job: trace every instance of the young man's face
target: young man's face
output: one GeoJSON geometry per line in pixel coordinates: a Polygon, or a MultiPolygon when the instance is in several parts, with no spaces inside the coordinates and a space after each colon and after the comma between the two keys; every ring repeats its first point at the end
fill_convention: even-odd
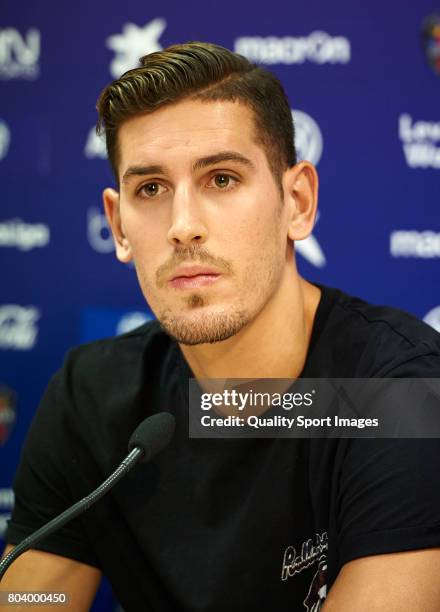
{"type": "Polygon", "coordinates": [[[146,115],[134,117],[121,125],[118,135],[120,158],[120,196],[112,190],[105,190],[104,199],[107,213],[117,240],[117,256],[125,263],[133,259],[142,291],[151,308],[168,333],[181,343],[196,344],[223,340],[237,333],[259,314],[277,291],[285,268],[288,239],[288,214],[262,145],[257,144],[252,111],[242,104],[222,101],[216,102],[182,101],[146,115]]]}

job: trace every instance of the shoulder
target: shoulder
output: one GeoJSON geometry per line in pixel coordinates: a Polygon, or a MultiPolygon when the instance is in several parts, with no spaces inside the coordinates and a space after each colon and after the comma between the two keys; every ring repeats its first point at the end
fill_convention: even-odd
{"type": "Polygon", "coordinates": [[[162,330],[155,320],[146,324],[133,331],[114,338],[96,341],[73,348],[68,352],[63,366],[51,380],[39,408],[34,430],[43,431],[45,426],[50,425],[53,438],[57,437],[70,447],[82,448],[108,469],[124,454],[127,441],[135,428],[148,414],[154,412],[160,394],[165,385],[179,380],[178,346],[162,330]]]}
{"type": "Polygon", "coordinates": [[[176,367],[178,347],[163,331],[157,321],[151,321],[128,333],[112,338],[92,342],[75,347],[67,353],[63,367],[56,375],[60,397],[72,399],[75,405],[100,406],[110,406],[116,403],[126,404],[138,397],[144,388],[156,385],[176,367]]]}
{"type": "Polygon", "coordinates": [[[154,364],[169,351],[173,343],[161,328],[157,321],[150,321],[130,332],[114,337],[83,344],[70,349],[66,356],[65,367],[76,374],[84,373],[97,372],[105,372],[109,374],[113,371],[121,371],[121,369],[132,368],[142,362],[149,361],[154,364]]]}
{"type": "MultiPolygon", "coordinates": [[[[363,377],[400,375],[398,370],[408,364],[423,364],[421,370],[426,369],[426,376],[430,376],[427,370],[436,369],[438,376],[440,371],[440,335],[431,327],[408,312],[389,306],[372,304],[358,297],[351,296],[340,290],[323,287],[323,298],[328,304],[326,320],[319,340],[320,348],[331,355],[333,359],[345,365],[343,375],[363,377]]],[[[414,375],[423,376],[423,372],[415,368],[414,375]]],[[[411,376],[410,370],[401,375],[411,376]]]]}

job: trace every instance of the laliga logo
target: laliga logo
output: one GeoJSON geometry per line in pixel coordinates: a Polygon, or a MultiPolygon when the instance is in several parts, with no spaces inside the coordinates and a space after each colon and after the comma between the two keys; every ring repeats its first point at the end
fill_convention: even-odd
{"type": "Polygon", "coordinates": [[[159,39],[166,27],[166,21],[162,18],[156,18],[142,27],[140,27],[132,23],[126,23],[122,28],[122,34],[118,34],[112,35],[106,39],[107,46],[116,53],[116,57],[112,61],[110,65],[110,72],[114,78],[117,78],[123,73],[139,65],[139,58],[150,53],[162,50],[159,39]]]}
{"type": "MultiPolygon", "coordinates": [[[[321,158],[323,149],[323,141],[322,134],[318,125],[312,117],[304,112],[296,110],[292,110],[292,114],[295,127],[295,143],[299,159],[307,160],[317,166],[321,158]]],[[[317,267],[324,267],[326,264],[326,258],[316,238],[312,234],[304,240],[295,242],[295,248],[308,262],[317,267]]],[[[319,212],[317,213],[316,223],[319,219],[319,212]]]]}
{"type": "Polygon", "coordinates": [[[10,132],[9,128],[6,123],[2,120],[0,120],[0,160],[4,159],[8,153],[10,141],[10,132]]]}

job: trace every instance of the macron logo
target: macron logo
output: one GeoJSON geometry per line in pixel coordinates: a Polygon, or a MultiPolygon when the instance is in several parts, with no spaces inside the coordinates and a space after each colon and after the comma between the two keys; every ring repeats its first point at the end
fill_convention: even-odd
{"type": "Polygon", "coordinates": [[[315,31],[305,36],[268,36],[264,37],[258,36],[252,36],[240,37],[235,40],[234,50],[252,61],[269,65],[278,64],[303,64],[308,61],[319,65],[328,64],[347,64],[351,59],[351,43],[345,36],[332,36],[323,31],[315,31]]]}
{"type": "Polygon", "coordinates": [[[112,35],[106,39],[107,46],[116,53],[116,57],[112,61],[110,65],[110,73],[114,78],[118,78],[125,72],[138,66],[140,57],[150,53],[162,50],[163,48],[159,42],[159,39],[166,27],[166,21],[162,18],[157,18],[143,26],[138,26],[132,23],[126,23],[122,28],[122,34],[116,34],[112,35]]]}

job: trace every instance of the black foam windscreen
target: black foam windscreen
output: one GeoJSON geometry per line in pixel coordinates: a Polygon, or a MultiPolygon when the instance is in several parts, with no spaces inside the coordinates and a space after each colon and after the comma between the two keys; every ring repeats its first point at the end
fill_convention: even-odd
{"type": "Polygon", "coordinates": [[[162,412],[153,415],[141,422],[132,435],[129,441],[128,446],[129,452],[136,447],[140,447],[144,452],[144,456],[139,461],[146,461],[152,458],[166,446],[170,441],[174,433],[175,427],[175,417],[171,414],[166,412],[162,412]]]}

